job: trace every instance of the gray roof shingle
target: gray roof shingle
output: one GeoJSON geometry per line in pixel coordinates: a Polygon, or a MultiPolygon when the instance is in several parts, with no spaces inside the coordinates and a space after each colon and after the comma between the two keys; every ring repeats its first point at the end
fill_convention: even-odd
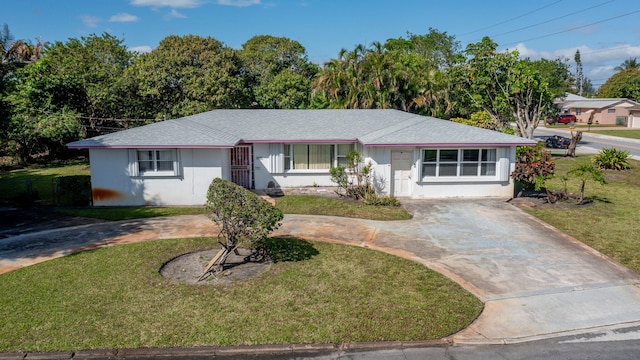
{"type": "Polygon", "coordinates": [[[353,142],[357,141],[367,146],[394,145],[398,146],[461,145],[500,145],[504,146],[531,145],[536,142],[522,138],[460,124],[445,120],[394,110],[216,110],[172,120],[165,121],[70,143],[69,148],[112,148],[175,147],[185,148],[206,147],[232,147],[240,143],[277,142],[353,142]]]}

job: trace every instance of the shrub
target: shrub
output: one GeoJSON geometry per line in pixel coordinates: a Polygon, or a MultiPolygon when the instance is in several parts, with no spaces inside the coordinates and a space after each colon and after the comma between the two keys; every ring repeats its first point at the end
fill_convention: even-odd
{"type": "Polygon", "coordinates": [[[215,178],[210,185],[207,194],[207,209],[212,220],[221,227],[221,232],[226,238],[226,242],[221,244],[225,250],[220,257],[214,272],[220,272],[230,253],[236,250],[241,240],[254,243],[263,240],[274,230],[278,228],[283,217],[282,211],[254,193],[225,179],[215,178]]]}
{"type": "Polygon", "coordinates": [[[544,187],[547,180],[554,176],[555,164],[552,159],[550,153],[546,151],[542,143],[538,143],[536,146],[518,147],[516,155],[516,164],[515,169],[511,175],[513,179],[522,183],[524,190],[534,189],[538,191],[544,187]]]}
{"type": "Polygon", "coordinates": [[[396,197],[392,196],[380,196],[375,193],[369,193],[364,196],[363,202],[367,205],[382,206],[393,206],[395,207],[400,206],[400,201],[396,197]]]}
{"type": "Polygon", "coordinates": [[[371,184],[372,164],[362,165],[363,159],[360,153],[354,150],[346,155],[347,166],[343,166],[333,167],[330,169],[331,179],[339,187],[336,191],[337,195],[343,196],[357,200],[362,200],[371,194],[375,195],[375,191],[371,184]]]}
{"type": "Polygon", "coordinates": [[[628,151],[619,150],[614,148],[603,148],[599,153],[592,158],[592,164],[602,169],[623,170],[629,169],[630,165],[628,161],[629,155],[628,151]]]}

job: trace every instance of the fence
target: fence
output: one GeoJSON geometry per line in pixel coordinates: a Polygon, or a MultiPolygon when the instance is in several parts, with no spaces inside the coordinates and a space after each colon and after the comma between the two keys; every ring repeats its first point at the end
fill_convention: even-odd
{"type": "Polygon", "coordinates": [[[0,203],[13,206],[83,206],[91,204],[91,193],[90,176],[86,175],[74,175],[70,176],[38,177],[14,179],[0,179],[0,203]]]}

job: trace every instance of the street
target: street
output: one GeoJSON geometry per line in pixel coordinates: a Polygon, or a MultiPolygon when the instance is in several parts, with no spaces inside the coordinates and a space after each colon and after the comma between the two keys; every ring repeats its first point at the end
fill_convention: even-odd
{"type": "MultiPolygon", "coordinates": [[[[640,160],[640,140],[623,138],[597,134],[594,134],[580,128],[582,132],[582,139],[577,148],[577,153],[598,153],[603,148],[615,148],[619,150],[627,150],[633,159],[640,160]]],[[[538,127],[534,133],[534,138],[557,135],[570,138],[571,136],[568,128],[552,128],[538,127]]]]}

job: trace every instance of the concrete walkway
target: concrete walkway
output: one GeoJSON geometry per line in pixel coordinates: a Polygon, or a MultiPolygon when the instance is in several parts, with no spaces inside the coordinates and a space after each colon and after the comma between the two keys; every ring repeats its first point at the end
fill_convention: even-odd
{"type": "MultiPolygon", "coordinates": [[[[640,325],[640,276],[581,243],[503,201],[496,200],[450,201],[404,200],[403,204],[415,216],[411,220],[386,222],[318,216],[286,215],[283,225],[274,235],[343,243],[380,250],[419,262],[453,279],[485,302],[485,308],[480,317],[466,329],[450,338],[455,343],[512,343],[592,331],[596,329],[635,326],[640,325]]],[[[213,223],[204,216],[180,216],[86,225],[16,236],[0,240],[0,274],[39,262],[92,248],[152,240],[180,237],[215,236],[217,232],[213,223]]]]}

